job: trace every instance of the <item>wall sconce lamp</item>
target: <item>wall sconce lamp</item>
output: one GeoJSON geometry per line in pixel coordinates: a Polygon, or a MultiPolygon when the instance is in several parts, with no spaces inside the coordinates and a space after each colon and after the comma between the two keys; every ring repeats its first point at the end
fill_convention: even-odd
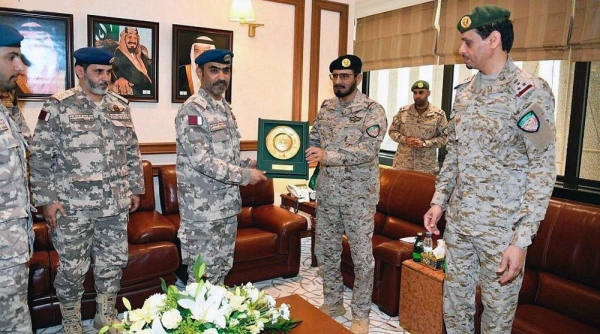
{"type": "Polygon", "coordinates": [[[255,37],[255,32],[257,27],[265,26],[263,24],[251,23],[256,20],[253,7],[251,0],[233,0],[230,10],[229,15],[229,20],[231,21],[240,22],[240,24],[248,25],[248,37],[255,37]]]}

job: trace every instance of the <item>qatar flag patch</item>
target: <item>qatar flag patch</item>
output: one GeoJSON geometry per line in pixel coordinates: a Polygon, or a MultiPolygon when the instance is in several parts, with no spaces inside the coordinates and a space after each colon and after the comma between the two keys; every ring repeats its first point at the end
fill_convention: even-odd
{"type": "Polygon", "coordinates": [[[188,125],[195,126],[202,125],[202,118],[201,118],[196,115],[188,115],[188,125]]]}
{"type": "Polygon", "coordinates": [[[38,119],[41,120],[48,121],[50,116],[50,113],[47,111],[43,109],[42,109],[39,114],[38,119]]]}
{"type": "Polygon", "coordinates": [[[540,122],[538,117],[535,113],[534,111],[530,111],[524,115],[517,123],[517,126],[522,130],[529,133],[534,133],[538,131],[540,127],[540,122]]]}

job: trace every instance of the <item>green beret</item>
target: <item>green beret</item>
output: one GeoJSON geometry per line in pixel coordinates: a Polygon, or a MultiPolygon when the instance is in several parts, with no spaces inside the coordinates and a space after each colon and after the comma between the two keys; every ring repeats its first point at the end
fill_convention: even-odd
{"type": "Polygon", "coordinates": [[[494,23],[502,22],[508,20],[510,16],[510,11],[504,8],[496,6],[490,5],[482,5],[474,8],[472,13],[464,15],[457,24],[457,28],[461,34],[469,30],[494,23]]]}
{"type": "Polygon", "coordinates": [[[114,60],[114,56],[110,53],[102,49],[93,47],[84,47],[74,51],[73,56],[77,62],[86,64],[107,65],[111,65],[114,60]]]}
{"type": "Polygon", "coordinates": [[[344,55],[339,57],[330,63],[329,70],[331,74],[335,70],[341,70],[348,69],[352,70],[356,73],[360,73],[362,70],[362,63],[361,59],[357,56],[353,55],[344,55]]]}
{"type": "Polygon", "coordinates": [[[21,42],[24,38],[15,28],[7,24],[0,23],[0,47],[20,47],[21,42]]]}
{"type": "Polygon", "coordinates": [[[429,83],[426,81],[422,80],[418,80],[412,85],[411,90],[412,91],[416,89],[424,89],[429,90],[429,83]]]}
{"type": "Polygon", "coordinates": [[[195,59],[195,63],[201,66],[209,62],[215,62],[223,64],[231,64],[232,59],[234,55],[230,50],[224,49],[212,49],[205,51],[201,54],[195,59]]]}

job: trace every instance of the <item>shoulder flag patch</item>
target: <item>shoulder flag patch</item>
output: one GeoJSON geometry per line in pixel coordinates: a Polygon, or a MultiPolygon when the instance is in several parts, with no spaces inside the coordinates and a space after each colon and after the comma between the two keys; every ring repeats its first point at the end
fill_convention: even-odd
{"type": "Polygon", "coordinates": [[[540,127],[540,122],[537,115],[536,115],[534,111],[530,111],[524,115],[517,123],[517,126],[522,130],[529,133],[534,133],[538,131],[540,127]]]}
{"type": "Polygon", "coordinates": [[[200,118],[196,115],[188,115],[188,125],[196,126],[198,125],[202,125],[202,118],[200,118]]]}
{"type": "Polygon", "coordinates": [[[39,114],[38,119],[41,120],[48,121],[50,116],[50,113],[47,111],[43,109],[42,109],[39,114]]]}
{"type": "Polygon", "coordinates": [[[372,125],[366,129],[366,132],[370,137],[375,138],[379,135],[380,131],[380,129],[379,125],[372,125]]]}

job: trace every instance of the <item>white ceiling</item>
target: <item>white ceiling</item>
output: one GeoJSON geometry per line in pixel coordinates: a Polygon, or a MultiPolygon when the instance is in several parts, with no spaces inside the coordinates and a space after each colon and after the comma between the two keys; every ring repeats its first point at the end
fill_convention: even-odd
{"type": "Polygon", "coordinates": [[[363,17],[404,7],[411,6],[417,4],[423,3],[435,0],[356,0],[355,18],[363,17]]]}

